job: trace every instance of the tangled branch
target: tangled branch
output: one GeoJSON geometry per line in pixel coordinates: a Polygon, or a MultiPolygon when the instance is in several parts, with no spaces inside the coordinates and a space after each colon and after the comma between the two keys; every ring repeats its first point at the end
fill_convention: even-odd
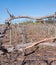
{"type": "Polygon", "coordinates": [[[52,17],[55,17],[56,19],[56,14],[48,15],[49,16],[38,17],[26,16],[15,16],[10,13],[8,9],[7,8],[7,12],[9,15],[10,17],[5,21],[9,22],[15,19],[24,18],[26,18],[36,20],[40,20],[52,17]]]}

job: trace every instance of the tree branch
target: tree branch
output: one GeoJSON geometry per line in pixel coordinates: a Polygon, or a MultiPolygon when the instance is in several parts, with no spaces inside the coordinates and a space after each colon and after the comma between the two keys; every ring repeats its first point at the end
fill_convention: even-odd
{"type": "Polygon", "coordinates": [[[38,17],[26,16],[15,16],[10,13],[8,9],[7,10],[8,15],[9,13],[10,18],[9,18],[5,21],[9,22],[15,19],[24,18],[26,18],[36,20],[40,20],[52,17],[56,17],[56,14],[48,15],[49,16],[38,17]]]}

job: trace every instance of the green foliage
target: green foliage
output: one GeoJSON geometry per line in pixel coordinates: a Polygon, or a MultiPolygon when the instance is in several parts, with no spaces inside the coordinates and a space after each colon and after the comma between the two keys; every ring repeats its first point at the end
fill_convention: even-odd
{"type": "Polygon", "coordinates": [[[48,23],[49,23],[53,24],[54,20],[53,18],[49,18],[45,21],[48,23]]]}
{"type": "Polygon", "coordinates": [[[31,21],[27,21],[19,23],[20,24],[33,24],[34,22],[30,20],[31,21]]]}

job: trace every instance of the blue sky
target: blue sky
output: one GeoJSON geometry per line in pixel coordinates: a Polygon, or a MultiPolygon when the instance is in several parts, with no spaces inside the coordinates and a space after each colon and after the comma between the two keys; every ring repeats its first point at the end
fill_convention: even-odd
{"type": "Polygon", "coordinates": [[[38,16],[36,17],[41,16],[45,16],[46,15],[53,14],[56,10],[56,0],[0,0],[0,23],[4,23],[5,22],[5,18],[6,20],[9,16],[6,11],[6,8],[8,8],[12,14],[13,13],[15,15],[23,15],[36,16],[34,17],[38,16]]]}

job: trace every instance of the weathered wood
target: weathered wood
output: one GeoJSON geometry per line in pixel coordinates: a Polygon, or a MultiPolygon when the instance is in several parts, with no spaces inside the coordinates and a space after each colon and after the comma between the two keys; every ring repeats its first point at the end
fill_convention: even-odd
{"type": "MultiPolygon", "coordinates": [[[[24,18],[26,18],[36,20],[41,20],[47,18],[54,17],[54,15],[50,15],[48,16],[38,17],[26,16],[16,16],[8,18],[9,19],[5,20],[9,22],[15,19],[24,18]]],[[[55,17],[56,17],[56,16],[55,15],[55,17]]]]}
{"type": "MultiPolygon", "coordinates": [[[[39,47],[39,43],[41,46],[41,44],[46,45],[42,43],[45,42],[49,41],[47,40],[52,40],[56,39],[56,37],[51,37],[53,38],[46,38],[40,41],[31,43],[32,42],[25,44],[19,44],[15,45],[15,48],[17,50],[22,51],[33,47],[34,46],[38,45],[39,47]]],[[[14,50],[13,51],[15,50],[13,49],[14,47],[14,46],[8,45],[4,45],[6,49],[6,46],[8,50],[9,47],[14,50]],[[13,47],[13,48],[12,48],[12,47],[13,47]]],[[[49,46],[54,46],[55,44],[54,45],[50,43],[49,45],[47,44],[49,46]]]]}
{"type": "Polygon", "coordinates": [[[24,18],[26,18],[36,20],[40,20],[48,18],[55,17],[56,19],[56,13],[55,13],[51,15],[46,16],[38,17],[26,16],[22,15],[24,16],[15,16],[10,13],[8,9],[7,8],[7,12],[9,15],[10,17],[5,21],[9,22],[15,19],[24,18]]]}
{"type": "Polygon", "coordinates": [[[40,44],[43,42],[45,42],[49,40],[53,40],[56,39],[56,37],[51,37],[53,38],[46,38],[43,40],[36,42],[35,41],[32,45],[25,48],[23,49],[27,49],[40,44]]]}

